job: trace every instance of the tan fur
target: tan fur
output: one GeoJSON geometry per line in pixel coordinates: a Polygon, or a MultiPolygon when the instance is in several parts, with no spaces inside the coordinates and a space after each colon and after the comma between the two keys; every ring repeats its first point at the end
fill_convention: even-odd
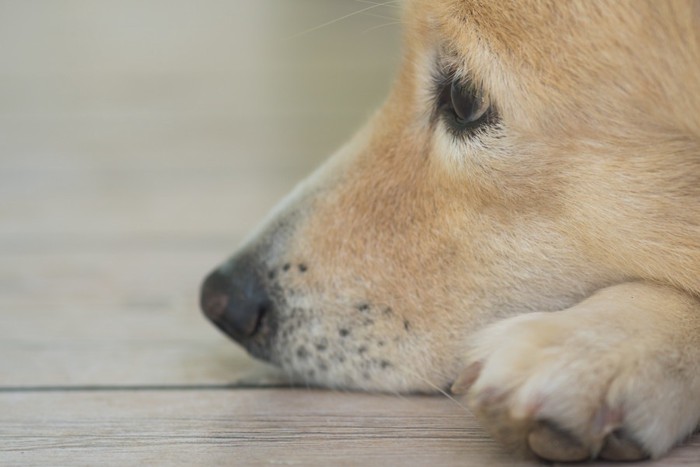
{"type": "Polygon", "coordinates": [[[276,271],[280,327],[287,337],[276,339],[274,361],[299,378],[330,386],[389,391],[429,391],[449,385],[464,368],[471,368],[469,402],[486,426],[499,437],[553,460],[602,455],[606,457],[661,455],[692,431],[700,417],[700,245],[700,6],[692,1],[509,1],[413,0],[406,5],[405,59],[392,93],[364,130],[291,196],[266,227],[248,245],[267,270],[276,271]],[[455,142],[431,116],[430,84],[439,56],[484,89],[500,113],[501,128],[474,141],[455,142]],[[561,432],[569,444],[557,452],[548,441],[561,432]],[[284,263],[307,265],[305,274],[281,271],[284,263]],[[603,411],[609,422],[598,423],[603,411]],[[628,451],[612,444],[627,443],[628,451]]]}

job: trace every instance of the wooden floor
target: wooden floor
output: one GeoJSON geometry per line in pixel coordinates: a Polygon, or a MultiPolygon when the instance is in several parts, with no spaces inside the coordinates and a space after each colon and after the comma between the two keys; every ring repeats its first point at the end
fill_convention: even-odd
{"type": "MultiPolygon", "coordinates": [[[[518,465],[484,434],[468,411],[444,397],[403,397],[282,388],[274,370],[251,360],[203,319],[197,308],[197,289],[202,276],[229,253],[287,190],[354,130],[381,100],[398,60],[398,29],[395,6],[374,7],[366,0],[250,0],[244,1],[126,0],[111,2],[37,0],[32,2],[0,2],[0,312],[0,465],[518,465]],[[362,8],[362,13],[332,22],[362,8]]],[[[667,464],[700,464],[700,440],[674,452],[667,464]]]]}

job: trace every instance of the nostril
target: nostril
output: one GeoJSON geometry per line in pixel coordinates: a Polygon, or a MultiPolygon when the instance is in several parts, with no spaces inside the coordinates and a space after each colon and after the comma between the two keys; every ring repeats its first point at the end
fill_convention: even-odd
{"type": "Polygon", "coordinates": [[[242,319],[234,317],[233,321],[235,322],[238,333],[244,336],[249,337],[253,336],[258,333],[262,322],[269,309],[270,305],[267,301],[264,303],[260,304],[254,312],[250,312],[246,314],[245,318],[242,319]]]}
{"type": "Polygon", "coordinates": [[[271,304],[269,301],[265,301],[259,305],[257,312],[257,321],[256,325],[258,325],[258,327],[260,323],[268,312],[271,306],[271,304]]]}
{"type": "Polygon", "coordinates": [[[220,293],[205,294],[202,303],[203,312],[211,319],[219,319],[224,315],[229,301],[227,295],[220,293]]]}
{"type": "Polygon", "coordinates": [[[206,278],[202,286],[200,301],[200,306],[207,317],[212,320],[218,320],[224,315],[229,304],[228,287],[228,282],[225,277],[216,270],[206,278]]]}

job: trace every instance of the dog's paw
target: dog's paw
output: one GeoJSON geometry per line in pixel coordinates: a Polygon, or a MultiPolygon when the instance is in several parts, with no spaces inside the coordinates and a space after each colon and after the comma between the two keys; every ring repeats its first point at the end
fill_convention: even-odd
{"type": "Polygon", "coordinates": [[[659,456],[691,433],[698,421],[698,403],[694,401],[694,386],[685,376],[683,357],[653,329],[654,323],[625,323],[615,319],[601,323],[600,316],[562,312],[558,313],[534,313],[504,320],[488,327],[475,336],[467,368],[455,382],[453,393],[467,392],[467,401],[476,416],[493,436],[513,449],[554,461],[577,461],[596,458],[611,460],[633,460],[659,456]]]}

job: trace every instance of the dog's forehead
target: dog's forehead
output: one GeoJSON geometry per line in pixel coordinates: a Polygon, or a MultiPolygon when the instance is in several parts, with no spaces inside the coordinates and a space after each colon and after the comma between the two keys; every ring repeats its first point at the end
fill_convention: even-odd
{"type": "Polygon", "coordinates": [[[481,45],[487,46],[499,55],[516,56],[521,60],[531,58],[532,52],[562,45],[563,38],[571,38],[575,40],[591,31],[585,31],[585,25],[593,23],[600,26],[597,33],[614,33],[617,29],[604,27],[607,22],[624,28],[625,22],[622,17],[628,17],[635,11],[645,10],[644,1],[630,9],[630,5],[610,4],[606,1],[581,3],[552,0],[507,0],[501,1],[485,0],[410,0],[406,4],[408,26],[424,41],[429,38],[452,43],[461,50],[470,50],[481,45]]]}
{"type": "Polygon", "coordinates": [[[406,5],[406,21],[409,31],[407,38],[409,45],[424,45],[437,42],[441,45],[458,51],[464,55],[470,55],[481,47],[490,49],[499,54],[510,54],[514,52],[520,56],[532,41],[539,47],[550,37],[557,34],[547,34],[553,22],[552,17],[557,15],[560,22],[565,18],[560,9],[544,1],[534,3],[525,1],[513,2],[434,0],[411,0],[406,5]]]}
{"type": "Polygon", "coordinates": [[[478,68],[486,65],[482,61],[496,59],[505,67],[521,70],[533,69],[540,73],[578,73],[581,68],[596,62],[596,58],[606,54],[614,55],[613,61],[619,57],[635,58],[634,52],[643,44],[647,47],[660,47],[669,40],[664,34],[668,32],[686,33],[696,27],[698,18],[693,21],[693,3],[696,9],[700,2],[681,1],[666,4],[650,1],[623,2],[604,0],[594,1],[524,0],[409,0],[406,4],[406,22],[409,31],[405,38],[409,48],[424,48],[436,43],[454,51],[467,65],[478,68]]]}
{"type": "MultiPolygon", "coordinates": [[[[572,30],[583,16],[594,14],[595,8],[584,8],[582,12],[568,2],[532,1],[528,0],[510,1],[452,0],[410,0],[405,6],[407,31],[405,38],[409,55],[417,56],[434,51],[463,68],[472,80],[490,86],[497,86],[516,73],[521,87],[527,78],[527,70],[543,70],[552,69],[552,58],[561,47],[562,37],[574,43],[580,40],[572,30]]],[[[565,54],[558,53],[559,58],[565,59],[565,54]]]]}

